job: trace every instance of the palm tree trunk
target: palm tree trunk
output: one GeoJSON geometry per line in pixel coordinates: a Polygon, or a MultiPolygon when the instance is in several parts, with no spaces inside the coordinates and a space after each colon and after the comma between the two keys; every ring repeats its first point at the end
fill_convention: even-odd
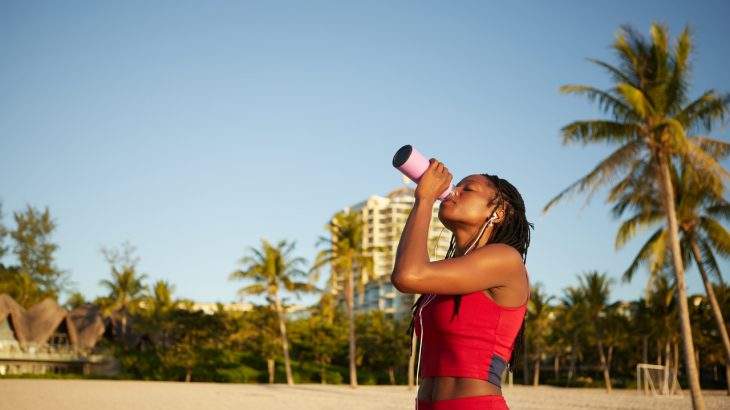
{"type": "Polygon", "coordinates": [[[570,364],[568,373],[567,378],[567,384],[569,384],[575,372],[576,362],[576,353],[575,351],[576,347],[574,343],[571,348],[570,364]]]}
{"type": "Polygon", "coordinates": [[[273,358],[267,358],[267,362],[268,376],[269,384],[273,384],[274,383],[275,369],[275,362],[273,358]]]}
{"type": "Polygon", "coordinates": [[[350,269],[348,275],[348,285],[346,298],[347,298],[349,334],[349,353],[350,387],[357,387],[356,358],[355,324],[354,321],[354,306],[353,289],[354,281],[352,268],[350,269]]]}
{"type": "Polygon", "coordinates": [[[667,395],[669,392],[669,386],[668,381],[670,372],[669,370],[671,365],[670,344],[668,338],[665,344],[665,361],[663,373],[663,381],[661,389],[663,394],[667,395]]]}
{"type": "Polygon", "coordinates": [[[642,335],[642,363],[648,363],[648,336],[644,335],[643,337],[642,335]]]}
{"type": "Polygon", "coordinates": [[[598,349],[600,361],[600,365],[603,373],[604,379],[606,386],[607,393],[611,393],[611,383],[605,356],[604,353],[602,340],[599,337],[598,342],[598,349]]]}
{"type": "Polygon", "coordinates": [[[389,366],[388,369],[389,380],[391,385],[395,385],[395,377],[394,368],[393,366],[389,366]]]}
{"type": "MultiPolygon", "coordinates": [[[[730,367],[730,341],[721,310],[714,292],[713,286],[704,268],[699,247],[695,238],[693,237],[690,242],[693,254],[694,257],[701,275],[704,287],[712,308],[713,315],[721,337],[726,354],[725,362],[726,368],[730,367]]],[[[730,378],[726,382],[726,394],[730,396],[730,378]]]]}
{"type": "Polygon", "coordinates": [[[612,345],[608,347],[607,360],[607,367],[610,374],[611,364],[612,364],[613,352],[614,346],[612,345]]]}
{"type": "Polygon", "coordinates": [[[554,358],[554,364],[553,368],[554,372],[554,377],[556,381],[558,380],[559,372],[560,359],[560,355],[558,354],[556,354],[554,358]]]}
{"type": "Polygon", "coordinates": [[[284,357],[286,377],[288,385],[294,385],[290,362],[288,343],[288,340],[286,330],[284,313],[280,302],[278,293],[274,293],[275,306],[276,308],[279,321],[279,325],[282,343],[284,357]]]}
{"type": "Polygon", "coordinates": [[[673,370],[672,385],[670,390],[670,394],[674,392],[676,388],[676,383],[678,383],[678,378],[679,356],[679,352],[678,343],[674,342],[673,345],[673,370]]]}
{"type": "Polygon", "coordinates": [[[705,410],[705,402],[702,395],[698,372],[695,360],[695,351],[692,337],[686,289],[684,269],[681,257],[681,252],[678,235],[678,226],[675,207],[675,196],[670,174],[667,154],[660,152],[658,157],[661,176],[662,194],[667,217],[672,257],[674,263],[680,312],[681,332],[683,341],[686,366],[692,401],[694,410],[705,410]]]}

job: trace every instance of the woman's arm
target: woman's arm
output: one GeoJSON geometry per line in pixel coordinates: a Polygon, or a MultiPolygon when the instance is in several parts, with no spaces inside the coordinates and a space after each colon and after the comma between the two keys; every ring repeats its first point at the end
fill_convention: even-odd
{"type": "Polygon", "coordinates": [[[432,210],[435,199],[426,198],[422,199],[416,198],[415,203],[408,217],[399,242],[397,249],[391,281],[396,288],[400,289],[399,287],[407,279],[406,276],[411,276],[411,272],[417,272],[423,269],[430,261],[427,250],[427,242],[428,232],[432,215],[432,210]]]}
{"type": "Polygon", "coordinates": [[[507,285],[516,280],[520,280],[524,267],[520,253],[511,246],[497,243],[489,244],[473,250],[466,255],[432,262],[428,259],[427,240],[433,205],[438,194],[443,191],[451,180],[451,174],[437,161],[431,159],[432,163],[421,178],[416,193],[416,200],[407,220],[398,245],[391,281],[395,288],[405,293],[465,294],[480,290],[507,285]]]}

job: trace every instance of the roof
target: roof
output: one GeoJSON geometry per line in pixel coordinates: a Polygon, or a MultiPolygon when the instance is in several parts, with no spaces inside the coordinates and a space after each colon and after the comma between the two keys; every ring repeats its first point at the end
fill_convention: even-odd
{"type": "Polygon", "coordinates": [[[71,344],[82,349],[91,349],[103,335],[105,325],[97,306],[90,304],[86,304],[69,311],[60,306],[54,299],[47,298],[26,310],[7,294],[0,294],[0,322],[7,319],[11,325],[16,339],[22,344],[28,343],[45,344],[62,324],[65,324],[71,344]]]}

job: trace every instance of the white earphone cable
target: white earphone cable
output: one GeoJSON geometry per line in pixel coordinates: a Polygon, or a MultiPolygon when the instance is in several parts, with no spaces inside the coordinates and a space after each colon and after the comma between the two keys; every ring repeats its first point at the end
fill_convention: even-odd
{"type": "MultiPolygon", "coordinates": [[[[419,314],[420,334],[419,344],[417,365],[416,374],[415,381],[416,379],[416,391],[418,395],[418,391],[420,372],[420,365],[421,351],[423,344],[423,332],[422,311],[425,306],[430,302],[435,299],[436,295],[434,294],[428,294],[424,302],[419,309],[419,314]]],[[[416,396],[416,410],[418,410],[418,399],[416,396]]]]}
{"type": "MultiPolygon", "coordinates": [[[[416,391],[418,395],[418,391],[420,372],[420,367],[421,351],[423,344],[423,332],[422,311],[425,306],[430,302],[436,298],[436,294],[428,294],[424,302],[420,307],[418,312],[420,328],[420,336],[418,354],[416,374],[415,381],[416,379],[416,391]]],[[[491,225],[492,221],[497,215],[493,215],[484,225],[481,229],[475,240],[468,248],[464,253],[465,256],[469,251],[471,251],[476,244],[478,242],[487,226],[491,225]]],[[[416,410],[418,410],[418,397],[416,397],[416,410]]]]}

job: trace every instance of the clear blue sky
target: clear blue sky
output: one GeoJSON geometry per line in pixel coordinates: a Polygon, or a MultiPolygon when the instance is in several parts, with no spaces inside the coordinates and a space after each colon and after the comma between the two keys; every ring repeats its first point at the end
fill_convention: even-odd
{"type": "MultiPolygon", "coordinates": [[[[399,186],[401,177],[389,163],[395,150],[406,142],[447,163],[457,180],[471,173],[491,172],[510,180],[525,197],[529,219],[536,224],[527,262],[532,280],[542,282],[550,293],[558,294],[584,270],[598,269],[618,279],[645,236],[616,253],[612,245],[618,223],[611,219],[603,191],[581,210],[585,197],[576,197],[543,216],[539,212],[547,200],[589,170],[612,149],[607,146],[561,146],[559,129],[570,121],[603,115],[585,99],[558,94],[558,86],[571,82],[608,87],[608,76],[587,57],[615,61],[609,47],[620,24],[629,22],[645,34],[654,19],[668,24],[673,37],[687,22],[696,30],[692,97],[709,88],[730,92],[728,2],[621,1],[603,2],[350,2],[47,2],[0,2],[0,193],[7,226],[13,228],[12,213],[30,205],[49,208],[59,227],[53,238],[60,246],[56,259],[89,298],[104,292],[97,282],[110,275],[99,246],[118,246],[126,239],[136,246],[141,268],[152,280],[165,279],[176,284],[176,295],[203,301],[232,301],[240,284],[226,279],[250,246],[259,246],[259,238],[297,240],[296,254],[312,262],[327,219],[338,209],[399,186]]],[[[630,285],[615,284],[614,299],[639,297],[647,276],[642,271],[630,285]]],[[[688,271],[690,292],[702,291],[695,269],[688,271]]],[[[727,127],[714,136],[728,139],[727,127]]]]}

